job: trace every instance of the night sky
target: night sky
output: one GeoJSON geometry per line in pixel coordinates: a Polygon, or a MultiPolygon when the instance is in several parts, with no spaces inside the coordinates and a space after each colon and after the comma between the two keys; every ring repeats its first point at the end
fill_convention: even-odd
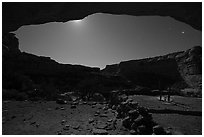
{"type": "Polygon", "coordinates": [[[37,55],[48,56],[60,63],[67,64],[79,64],[94,67],[104,68],[106,65],[118,63],[122,61],[152,57],[160,55],[164,55],[172,52],[185,50],[197,45],[201,46],[202,40],[202,32],[194,29],[190,26],[182,22],[177,21],[170,17],[148,16],[141,16],[115,15],[98,13],[96,14],[90,15],[82,20],[73,21],[69,21],[65,23],[50,23],[39,25],[31,25],[22,27],[15,32],[17,37],[19,38],[20,48],[23,51],[37,55]]]}

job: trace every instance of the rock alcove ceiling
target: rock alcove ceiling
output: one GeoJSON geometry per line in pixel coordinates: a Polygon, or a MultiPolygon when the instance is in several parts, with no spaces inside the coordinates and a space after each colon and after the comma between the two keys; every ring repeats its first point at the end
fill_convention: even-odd
{"type": "MultiPolygon", "coordinates": [[[[201,31],[202,29],[202,3],[197,2],[191,3],[185,2],[187,3],[61,3],[63,2],[57,3],[18,3],[4,2],[2,5],[2,28],[3,38],[2,37],[3,45],[3,75],[3,85],[4,89],[8,85],[4,85],[7,81],[11,82],[12,80],[8,79],[7,74],[16,73],[28,76],[36,83],[41,83],[41,80],[49,79],[51,75],[57,82],[60,76],[64,78],[64,83],[70,83],[69,88],[75,87],[80,81],[88,78],[95,77],[95,74],[88,72],[98,72],[97,77],[101,77],[101,79],[106,79],[100,72],[100,68],[92,68],[83,66],[79,66],[67,64],[66,65],[60,64],[46,57],[40,57],[30,54],[20,52],[18,40],[11,32],[16,30],[22,26],[27,25],[41,24],[51,22],[66,22],[72,20],[78,20],[95,13],[123,14],[137,16],[152,16],[156,15],[163,16],[169,16],[177,20],[188,24],[194,28],[201,31]],[[69,79],[65,78],[69,75],[69,79]]],[[[177,82],[185,81],[190,87],[196,87],[201,86],[202,62],[201,47],[196,47],[184,53],[182,52],[175,53],[175,58],[170,59],[168,58],[161,60],[155,57],[155,68],[157,71],[149,72],[149,69],[145,72],[148,80],[150,73],[152,77],[158,76],[158,80],[165,81],[167,85],[177,82]],[[171,73],[168,74],[169,70],[165,68],[166,64],[171,65],[171,73]],[[182,53],[182,57],[178,60],[177,55],[181,56],[182,53]],[[170,79],[169,74],[174,74],[170,79]],[[185,54],[187,53],[194,53],[192,54],[185,54]]],[[[133,66],[138,66],[138,61],[133,62],[121,63],[119,66],[123,68],[120,75],[125,75],[126,77],[131,76],[139,77],[140,71],[131,71],[127,74],[125,70],[129,70],[127,63],[133,66]]],[[[146,81],[146,78],[141,79],[131,79],[133,82],[138,83],[146,81]]],[[[117,85],[121,85],[122,82],[126,86],[128,85],[123,80],[116,81],[117,85]]],[[[144,61],[145,67],[151,65],[151,61],[144,61]]],[[[118,68],[113,67],[113,74],[118,68]]],[[[108,66],[104,71],[109,72],[109,68],[108,66]]],[[[115,82],[115,78],[111,79],[115,82]]],[[[144,85],[148,87],[152,85],[144,85]]]]}
{"type": "Polygon", "coordinates": [[[14,31],[20,27],[24,25],[39,24],[50,22],[66,22],[72,20],[76,20],[81,19],[91,14],[98,13],[121,14],[131,15],[138,16],[151,16],[155,15],[164,16],[169,16],[179,21],[185,22],[190,25],[194,28],[198,30],[202,30],[202,4],[198,2],[192,3],[155,3],[113,3],[61,3],[63,2],[57,3],[16,3],[8,3],[4,2],[2,10],[3,14],[2,20],[3,30],[4,33],[14,31]]]}

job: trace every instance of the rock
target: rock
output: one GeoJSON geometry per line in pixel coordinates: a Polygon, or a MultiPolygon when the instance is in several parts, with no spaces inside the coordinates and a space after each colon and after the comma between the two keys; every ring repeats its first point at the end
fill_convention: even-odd
{"type": "Polygon", "coordinates": [[[138,105],[138,102],[131,102],[130,105],[130,107],[134,108],[132,109],[137,109],[138,105]]]}
{"type": "Polygon", "coordinates": [[[87,102],[83,102],[83,104],[87,104],[87,102]]]}
{"type": "Polygon", "coordinates": [[[108,134],[107,130],[103,129],[95,129],[95,127],[92,131],[93,134],[96,135],[108,135],[108,134]]]}
{"type": "Polygon", "coordinates": [[[153,127],[153,133],[157,135],[162,135],[166,134],[164,128],[162,126],[158,125],[157,125],[153,127]]]}
{"type": "Polygon", "coordinates": [[[61,107],[60,110],[65,110],[65,108],[63,107],[61,107]]]}
{"type": "Polygon", "coordinates": [[[133,135],[137,135],[137,132],[134,130],[130,130],[130,134],[133,135]]]}
{"type": "Polygon", "coordinates": [[[164,132],[166,132],[166,135],[172,135],[172,132],[168,130],[164,132]]]}
{"type": "Polygon", "coordinates": [[[94,119],[93,118],[89,118],[89,123],[93,123],[94,121],[94,119]]]}
{"type": "Polygon", "coordinates": [[[144,135],[147,134],[146,131],[146,126],[142,125],[140,126],[138,126],[137,131],[140,135],[144,135]]]}
{"type": "Polygon", "coordinates": [[[78,125],[74,125],[73,128],[74,129],[76,130],[79,129],[80,125],[76,124],[78,125]]]}
{"type": "Polygon", "coordinates": [[[73,105],[78,105],[80,103],[76,101],[71,104],[73,105]]]}
{"type": "Polygon", "coordinates": [[[108,110],[108,107],[105,106],[104,105],[103,110],[108,110]]]}
{"type": "Polygon", "coordinates": [[[135,119],[139,116],[139,112],[136,110],[130,110],[128,113],[131,119],[135,119]]]}
{"type": "Polygon", "coordinates": [[[114,104],[112,107],[112,110],[116,110],[116,106],[114,104]]]}
{"type": "Polygon", "coordinates": [[[41,124],[36,124],[37,129],[40,125],[41,124]]]}
{"type": "Polygon", "coordinates": [[[105,123],[97,123],[96,127],[99,129],[105,129],[107,126],[107,124],[105,123]]]}
{"type": "Polygon", "coordinates": [[[57,135],[62,135],[62,132],[61,131],[57,131],[57,135]]]}
{"type": "Polygon", "coordinates": [[[98,110],[94,113],[99,114],[100,114],[100,111],[98,110]]]}
{"type": "Polygon", "coordinates": [[[123,95],[122,97],[121,95],[121,99],[124,103],[127,99],[128,101],[128,96],[127,95],[123,95]]]}
{"type": "Polygon", "coordinates": [[[133,122],[131,126],[131,129],[136,130],[137,130],[138,125],[134,122],[133,122]]]}
{"type": "Polygon", "coordinates": [[[108,112],[109,111],[104,111],[104,114],[107,114],[108,112]]]}
{"type": "Polygon", "coordinates": [[[61,99],[57,99],[56,102],[58,104],[66,104],[68,102],[66,101],[61,99]]]}
{"type": "Polygon", "coordinates": [[[69,130],[70,125],[66,124],[68,125],[65,125],[63,129],[65,130],[69,130]]]}
{"type": "Polygon", "coordinates": [[[71,105],[71,109],[72,109],[76,108],[76,105],[71,105]]]}
{"type": "Polygon", "coordinates": [[[109,130],[113,130],[113,126],[111,125],[109,125],[104,129],[109,130]]]}
{"type": "Polygon", "coordinates": [[[94,116],[99,116],[99,114],[95,113],[94,116]]]}
{"type": "Polygon", "coordinates": [[[101,114],[100,117],[108,117],[108,115],[106,114],[101,114]]]}
{"type": "Polygon", "coordinates": [[[149,116],[148,113],[149,115],[148,111],[149,112],[147,108],[143,107],[139,107],[138,110],[140,115],[144,116],[143,117],[149,116]]]}
{"type": "Polygon", "coordinates": [[[96,105],[98,103],[96,102],[92,102],[92,105],[96,105]]]}
{"type": "Polygon", "coordinates": [[[93,100],[99,102],[105,101],[105,100],[104,96],[100,93],[94,93],[93,96],[93,100]]]}
{"type": "Polygon", "coordinates": [[[196,46],[192,48],[189,50],[189,55],[198,55],[202,54],[202,48],[200,46],[196,46]]]}
{"type": "Polygon", "coordinates": [[[129,116],[125,118],[122,120],[122,125],[126,128],[130,128],[131,126],[131,122],[130,124],[131,120],[129,116]]]}
{"type": "Polygon", "coordinates": [[[82,105],[84,103],[80,102],[79,101],[79,105],[82,105]]]}
{"type": "Polygon", "coordinates": [[[133,127],[131,128],[135,129],[135,127],[137,127],[143,124],[144,120],[144,119],[140,114],[138,118],[136,118],[133,122],[133,126],[132,124],[133,127]]]}
{"type": "Polygon", "coordinates": [[[51,108],[47,108],[48,111],[51,111],[53,109],[51,108]]]}
{"type": "Polygon", "coordinates": [[[130,103],[134,100],[132,99],[128,99],[124,102],[129,103],[130,103]]]}
{"type": "Polygon", "coordinates": [[[150,113],[148,113],[144,118],[147,120],[151,121],[152,119],[152,114],[150,113]]]}
{"type": "Polygon", "coordinates": [[[36,124],[36,122],[31,122],[30,125],[32,125],[36,124]]]}
{"type": "Polygon", "coordinates": [[[62,124],[66,123],[66,120],[62,120],[61,123],[62,124]]]}
{"type": "MultiPolygon", "coordinates": [[[[134,83],[146,83],[147,87],[153,87],[156,85],[158,85],[158,81],[155,81],[155,76],[159,78],[162,83],[161,87],[162,86],[166,87],[167,86],[172,86],[172,83],[178,84],[178,89],[189,87],[196,87],[196,82],[193,81],[201,81],[200,78],[190,78],[191,74],[192,75],[200,76],[202,73],[202,48],[201,46],[197,46],[185,51],[177,52],[166,55],[160,57],[156,57],[147,59],[137,60],[126,61],[119,64],[109,65],[108,64],[104,70],[103,68],[103,72],[109,74],[114,74],[116,75],[119,71],[121,76],[123,76],[129,80],[134,83]],[[110,68],[113,68],[110,72],[110,68]],[[180,77],[182,79],[177,79],[180,77]],[[183,84],[180,83],[185,83],[183,84]]],[[[151,91],[147,89],[143,90],[139,89],[136,89],[129,93],[132,94],[147,94],[151,95],[152,93],[151,91]]]]}
{"type": "Polygon", "coordinates": [[[110,119],[106,122],[112,122],[113,120],[114,119],[110,119]]]}

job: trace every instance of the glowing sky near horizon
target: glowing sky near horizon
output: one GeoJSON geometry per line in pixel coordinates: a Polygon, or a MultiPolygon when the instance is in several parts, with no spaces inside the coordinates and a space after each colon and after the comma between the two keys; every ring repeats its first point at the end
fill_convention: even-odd
{"type": "Polygon", "coordinates": [[[118,63],[122,61],[152,57],[160,55],[164,55],[172,52],[185,50],[197,45],[202,45],[202,32],[194,29],[190,26],[184,23],[177,21],[170,17],[148,16],[141,16],[115,15],[98,13],[96,14],[90,15],[81,20],[69,21],[65,23],[56,23],[56,22],[38,25],[34,25],[24,26],[20,28],[15,32],[17,37],[19,38],[20,48],[23,51],[37,55],[48,56],[60,63],[67,64],[79,64],[94,67],[104,68],[106,65],[118,63]]]}

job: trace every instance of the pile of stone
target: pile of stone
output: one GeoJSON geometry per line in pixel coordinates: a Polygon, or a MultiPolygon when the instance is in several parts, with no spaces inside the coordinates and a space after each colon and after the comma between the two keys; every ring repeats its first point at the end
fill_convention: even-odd
{"type": "MultiPolygon", "coordinates": [[[[150,134],[158,135],[162,135],[167,134],[163,128],[155,122],[153,121],[152,116],[148,109],[139,105],[139,104],[131,99],[125,98],[126,99],[125,101],[123,96],[123,99],[118,99],[117,98],[117,103],[114,104],[116,105],[112,105],[112,108],[116,109],[117,113],[117,117],[118,119],[122,119],[122,125],[131,132],[130,133],[130,134],[137,135],[152,135],[150,134]],[[120,104],[119,102],[118,104],[119,100],[121,101],[120,104]]],[[[120,98],[120,97],[121,96],[117,97],[120,98]]]]}

